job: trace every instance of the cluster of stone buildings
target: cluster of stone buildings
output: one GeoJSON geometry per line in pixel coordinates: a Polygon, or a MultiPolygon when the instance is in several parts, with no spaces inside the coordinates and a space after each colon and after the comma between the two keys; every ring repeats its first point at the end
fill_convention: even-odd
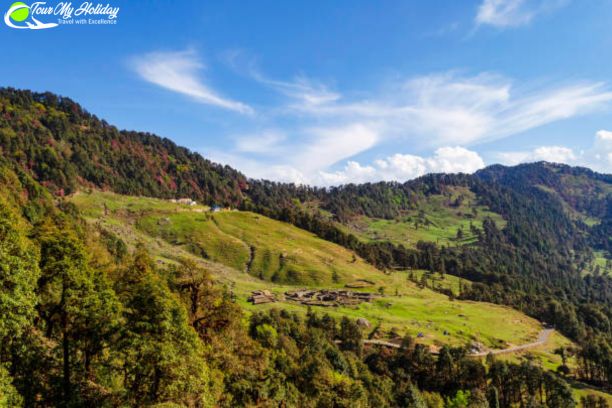
{"type": "Polygon", "coordinates": [[[279,300],[284,300],[296,302],[304,305],[329,307],[338,306],[348,306],[357,305],[363,302],[369,302],[381,296],[377,293],[363,292],[356,292],[345,290],[321,289],[323,290],[305,289],[290,291],[285,292],[284,296],[280,294],[280,298],[268,290],[259,290],[253,291],[247,300],[255,305],[275,302],[279,300]]]}
{"type": "Polygon", "coordinates": [[[330,307],[331,306],[346,306],[357,305],[363,302],[369,302],[381,296],[377,293],[363,292],[356,292],[345,290],[330,290],[325,289],[321,290],[314,290],[302,289],[304,290],[289,291],[285,293],[286,300],[298,302],[305,305],[330,307]]]}

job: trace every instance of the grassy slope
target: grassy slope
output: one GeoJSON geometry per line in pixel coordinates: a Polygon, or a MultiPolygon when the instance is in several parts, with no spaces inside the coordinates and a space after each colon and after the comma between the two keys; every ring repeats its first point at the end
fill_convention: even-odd
{"type": "Polygon", "coordinates": [[[416,270],[412,272],[414,276],[413,280],[421,284],[422,275],[426,275],[426,286],[435,289],[444,289],[451,290],[454,295],[457,296],[461,293],[461,287],[471,284],[469,280],[446,274],[443,276],[437,273],[431,273],[427,271],[416,270]]]}
{"type": "Polygon", "coordinates": [[[492,218],[501,229],[506,224],[501,216],[490,211],[485,206],[477,205],[475,194],[463,187],[454,187],[451,196],[434,195],[424,198],[415,209],[407,212],[397,219],[389,220],[360,217],[351,222],[348,228],[365,240],[385,240],[410,247],[414,247],[419,240],[434,242],[445,245],[460,245],[475,242],[476,236],[470,231],[470,224],[481,229],[483,220],[488,217],[492,218]],[[450,205],[460,194],[463,198],[461,204],[455,207],[450,205]],[[457,232],[460,228],[463,232],[462,239],[457,239],[457,232]]]}
{"type": "MultiPolygon", "coordinates": [[[[402,333],[424,333],[424,342],[461,344],[476,339],[491,347],[502,347],[506,344],[520,344],[535,339],[539,330],[539,323],[512,309],[481,302],[449,301],[447,297],[429,289],[420,289],[408,279],[408,272],[383,273],[373,268],[345,249],[292,226],[256,214],[233,211],[211,214],[202,206],[189,207],[149,198],[138,198],[97,192],[90,194],[80,193],[71,198],[89,220],[94,221],[116,233],[132,246],[142,240],[158,258],[159,262],[172,262],[178,255],[195,257],[207,265],[215,275],[232,286],[239,302],[249,310],[257,310],[273,306],[251,306],[245,301],[251,290],[266,288],[280,294],[296,287],[291,284],[313,287],[343,287],[345,283],[361,278],[373,281],[375,285],[370,291],[383,287],[385,297],[370,304],[363,304],[356,308],[343,307],[325,310],[335,315],[366,316],[373,324],[380,323],[384,329],[396,328],[402,333]],[[279,263],[271,263],[272,267],[266,269],[266,252],[275,260],[282,253],[287,260],[285,268],[303,272],[306,280],[273,282],[258,279],[261,271],[269,281],[278,269],[279,263]],[[206,250],[209,259],[204,260],[191,248],[192,240],[206,250]],[[246,273],[246,263],[249,259],[250,245],[256,248],[250,274],[246,273]],[[104,204],[108,210],[108,216],[104,216],[104,204]],[[335,271],[340,279],[332,279],[335,271]]],[[[447,275],[444,280],[437,280],[435,284],[459,289],[458,278],[447,275]]],[[[301,305],[282,303],[283,307],[305,310],[301,305]]],[[[423,272],[416,271],[417,277],[423,272]]]]}
{"type": "MultiPolygon", "coordinates": [[[[316,310],[321,313],[326,312],[334,316],[366,317],[375,327],[379,323],[384,335],[393,329],[400,334],[423,335],[419,342],[436,345],[447,344],[459,345],[474,340],[492,348],[503,348],[509,345],[526,343],[535,340],[540,329],[538,322],[513,309],[481,302],[451,301],[445,296],[426,288],[420,289],[408,279],[409,272],[396,272],[386,275],[357,259],[354,263],[352,254],[344,249],[291,226],[250,213],[226,212],[213,214],[216,221],[209,220],[197,221],[206,218],[208,208],[203,206],[190,207],[152,198],[119,196],[111,193],[94,192],[90,194],[80,193],[70,198],[79,207],[89,221],[113,232],[120,237],[131,247],[140,242],[145,244],[156,257],[158,263],[172,263],[179,257],[189,257],[211,271],[220,283],[231,287],[238,301],[248,313],[278,307],[305,313],[307,307],[287,302],[254,306],[245,301],[252,290],[267,289],[279,294],[297,287],[263,280],[246,272],[242,262],[246,259],[239,249],[233,255],[223,258],[224,247],[215,245],[219,241],[235,242],[235,248],[266,244],[267,250],[293,254],[293,262],[314,262],[322,273],[332,273],[334,269],[342,271],[342,279],[336,282],[330,277],[324,278],[325,283],[311,283],[308,287],[343,287],[345,282],[362,277],[376,283],[370,291],[383,287],[385,296],[372,303],[366,303],[356,307],[342,307],[316,310]],[[217,262],[194,255],[186,240],[193,237],[218,257],[217,262]],[[176,226],[176,243],[148,233],[161,234],[167,225],[176,226]],[[327,263],[333,257],[336,267],[331,269],[327,263]],[[104,215],[104,204],[108,210],[108,215],[104,215]],[[232,268],[232,262],[241,267],[232,268]]],[[[560,364],[560,358],[552,353],[557,346],[572,344],[556,332],[547,345],[528,351],[548,368],[553,369],[560,364]]],[[[444,279],[436,278],[436,285],[458,290],[460,279],[446,274],[444,279]]],[[[575,388],[578,396],[592,391],[577,384],[575,388]]],[[[503,355],[499,358],[519,359],[523,354],[503,355]]],[[[424,271],[415,271],[419,278],[424,271]]]]}
{"type": "Polygon", "coordinates": [[[209,258],[240,270],[246,270],[251,274],[265,280],[282,283],[307,284],[327,284],[346,281],[378,272],[372,267],[356,257],[348,250],[320,239],[313,235],[288,224],[283,223],[249,212],[228,211],[214,214],[197,214],[185,212],[166,216],[163,220],[169,220],[160,225],[160,215],[151,215],[143,218],[138,224],[148,234],[161,237],[176,236],[179,244],[187,245],[194,244],[203,250],[209,258]]]}
{"type": "Polygon", "coordinates": [[[105,202],[109,213],[108,222],[115,223],[129,222],[151,237],[160,238],[167,242],[210,260],[269,281],[305,285],[322,285],[347,282],[362,277],[377,275],[381,272],[354,255],[349,250],[319,238],[312,234],[285,223],[279,222],[250,212],[226,211],[211,213],[203,206],[191,207],[148,198],[135,198],[106,193],[78,194],[72,198],[73,202],[83,209],[86,217],[103,218],[105,202]]]}
{"type": "MultiPolygon", "coordinates": [[[[379,323],[384,332],[392,329],[401,334],[410,334],[415,337],[421,332],[423,336],[419,341],[428,344],[447,344],[462,345],[473,340],[481,342],[490,348],[504,348],[509,344],[523,344],[535,339],[540,329],[538,322],[512,309],[487,303],[463,301],[449,301],[448,297],[428,289],[420,289],[407,279],[408,274],[404,272],[397,272],[390,275],[381,274],[375,281],[377,287],[384,287],[385,297],[370,303],[363,303],[357,307],[341,307],[315,310],[336,316],[365,317],[375,326],[379,323]]],[[[253,306],[246,302],[247,291],[257,286],[253,285],[247,289],[238,287],[239,300],[247,310],[258,310],[279,307],[279,304],[273,304],[253,306]]],[[[304,306],[283,303],[282,308],[289,307],[295,310],[305,310],[304,306]]],[[[272,291],[279,294],[290,288],[286,287],[271,287],[272,291]]]]}

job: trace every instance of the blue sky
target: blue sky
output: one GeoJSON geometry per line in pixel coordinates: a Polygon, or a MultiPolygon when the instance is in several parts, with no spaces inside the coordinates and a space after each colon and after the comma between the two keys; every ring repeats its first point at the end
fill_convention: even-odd
{"type": "MultiPolygon", "coordinates": [[[[16,30],[1,23],[0,36],[5,44],[0,65],[1,85],[55,92],[72,98],[96,115],[121,128],[148,131],[167,137],[213,160],[231,165],[253,177],[324,185],[381,180],[406,180],[428,172],[474,171],[488,164],[545,160],[585,166],[612,173],[612,2],[603,0],[580,2],[575,0],[377,1],[304,1],[300,2],[256,1],[104,1],[119,9],[116,25],[65,25],[43,30],[16,30]]],[[[36,16],[45,23],[57,21],[57,16],[36,16]]],[[[13,1],[4,2],[3,16],[13,1]]]]}

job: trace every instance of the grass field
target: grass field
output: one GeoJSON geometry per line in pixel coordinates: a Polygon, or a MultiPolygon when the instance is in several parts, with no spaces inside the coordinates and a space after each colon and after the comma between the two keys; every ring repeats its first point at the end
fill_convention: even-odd
{"type": "Polygon", "coordinates": [[[227,211],[212,213],[204,206],[187,206],[149,198],[136,198],[107,193],[96,192],[91,194],[79,193],[71,199],[83,212],[86,217],[101,220],[118,228],[122,225],[131,225],[146,236],[155,240],[159,239],[206,259],[269,281],[305,285],[322,285],[336,283],[345,283],[364,276],[377,275],[381,273],[346,249],[317,237],[313,234],[290,225],[249,212],[227,211]],[[107,209],[105,217],[104,205],[107,209]]]}
{"type": "Polygon", "coordinates": [[[485,206],[477,205],[475,194],[466,188],[455,187],[450,195],[433,195],[422,199],[416,209],[406,212],[399,217],[392,220],[371,218],[365,216],[354,219],[348,227],[361,238],[367,240],[382,240],[404,245],[410,247],[414,247],[418,241],[427,241],[450,246],[462,245],[476,241],[477,237],[472,230],[471,226],[481,229],[483,221],[488,217],[494,220],[498,228],[503,228],[505,222],[501,216],[488,210],[485,206]]]}
{"type": "MultiPolygon", "coordinates": [[[[374,326],[379,325],[385,334],[392,331],[402,335],[409,334],[416,338],[422,343],[440,345],[444,344],[463,345],[472,341],[478,341],[491,348],[504,348],[509,345],[528,343],[536,338],[541,328],[538,322],[511,308],[480,302],[458,301],[449,301],[448,297],[426,288],[421,289],[407,279],[409,274],[405,272],[395,272],[388,275],[381,273],[371,291],[383,287],[385,296],[370,303],[363,303],[355,307],[316,308],[321,313],[328,313],[333,316],[365,317],[374,326]]],[[[287,302],[254,306],[246,302],[246,297],[253,288],[267,288],[280,295],[292,287],[272,287],[253,284],[246,287],[237,287],[236,292],[243,306],[250,311],[263,310],[275,307],[306,311],[306,307],[287,302]]]]}
{"type": "Polygon", "coordinates": [[[347,282],[362,276],[377,273],[375,269],[344,248],[321,239],[312,234],[285,223],[280,222],[249,212],[228,211],[212,214],[202,214],[186,212],[175,214],[148,215],[140,219],[136,225],[150,235],[161,237],[173,244],[183,246],[196,254],[248,273],[261,279],[281,283],[312,285],[347,282]]]}
{"type": "Polygon", "coordinates": [[[426,277],[426,286],[437,290],[442,289],[450,290],[456,296],[460,295],[462,286],[464,287],[470,284],[470,281],[451,275],[446,274],[442,276],[438,273],[431,273],[427,271],[416,270],[409,273],[408,275],[414,275],[414,281],[420,283],[424,274],[426,277]]]}
{"type": "MultiPolygon", "coordinates": [[[[510,344],[526,343],[537,337],[540,327],[538,322],[510,308],[480,302],[450,301],[447,296],[426,288],[421,289],[408,279],[409,273],[401,270],[387,275],[367,264],[347,250],[290,225],[248,212],[230,211],[211,213],[203,206],[188,207],[162,200],[121,196],[111,193],[94,192],[77,194],[70,198],[81,210],[86,218],[107,228],[133,246],[138,242],[144,242],[160,263],[172,262],[179,256],[189,256],[205,265],[218,279],[232,288],[239,302],[247,311],[264,310],[271,307],[280,307],[305,312],[307,307],[287,302],[254,306],[245,301],[252,290],[267,289],[279,294],[296,287],[337,288],[357,279],[367,279],[374,282],[373,288],[363,290],[378,291],[381,287],[385,296],[371,303],[364,303],[356,307],[343,307],[319,309],[336,316],[366,317],[374,326],[378,325],[386,332],[393,330],[401,334],[421,335],[421,341],[430,344],[464,344],[470,341],[478,341],[492,348],[502,348],[510,344]],[[256,248],[251,260],[251,247],[256,248]]],[[[435,275],[431,284],[449,288],[458,293],[460,279],[446,274],[444,280],[435,275]]],[[[424,272],[413,271],[418,279],[424,272]]]]}

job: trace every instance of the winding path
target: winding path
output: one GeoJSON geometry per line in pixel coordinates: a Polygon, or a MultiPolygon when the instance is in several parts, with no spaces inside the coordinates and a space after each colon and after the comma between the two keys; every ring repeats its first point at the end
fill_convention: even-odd
{"type": "MultiPolygon", "coordinates": [[[[490,350],[468,354],[469,356],[476,357],[481,357],[486,356],[490,353],[494,355],[501,354],[511,353],[528,349],[543,345],[548,341],[550,335],[555,329],[545,328],[538,335],[536,341],[522,345],[512,346],[504,349],[490,350]]],[[[362,342],[368,344],[399,349],[401,347],[399,344],[377,339],[367,339],[362,342]]],[[[340,343],[342,341],[337,340],[336,343],[340,343]]]]}
{"type": "Polygon", "coordinates": [[[469,355],[472,356],[479,357],[488,355],[490,353],[495,355],[500,354],[505,354],[528,349],[543,345],[548,341],[550,334],[555,330],[550,328],[544,328],[539,334],[536,341],[516,346],[512,346],[505,349],[495,350],[491,350],[483,352],[473,353],[469,355]]]}

